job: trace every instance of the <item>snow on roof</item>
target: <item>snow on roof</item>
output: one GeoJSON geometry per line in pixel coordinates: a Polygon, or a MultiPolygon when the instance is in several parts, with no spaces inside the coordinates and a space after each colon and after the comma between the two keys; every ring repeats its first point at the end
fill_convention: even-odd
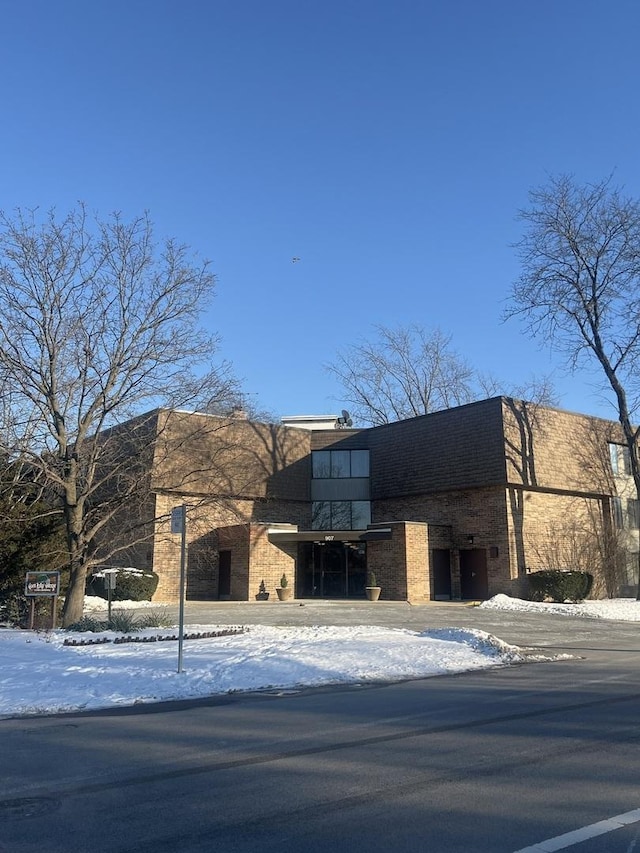
{"type": "Polygon", "coordinates": [[[286,426],[294,426],[300,428],[312,430],[333,429],[338,419],[338,415],[294,415],[292,416],[286,416],[281,418],[281,423],[286,426]]]}

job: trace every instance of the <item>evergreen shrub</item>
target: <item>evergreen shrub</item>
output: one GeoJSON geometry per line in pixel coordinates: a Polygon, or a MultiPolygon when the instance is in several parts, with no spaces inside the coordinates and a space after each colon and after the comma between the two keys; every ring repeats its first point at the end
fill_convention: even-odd
{"type": "Polygon", "coordinates": [[[549,600],[562,603],[567,601],[574,602],[587,598],[591,590],[593,582],[593,575],[587,572],[572,570],[550,570],[533,571],[528,577],[528,598],[533,601],[542,601],[549,600]]]}
{"type": "MultiPolygon", "coordinates": [[[[117,568],[116,573],[116,588],[111,591],[111,601],[121,601],[125,600],[138,601],[150,601],[158,586],[159,578],[155,572],[131,568],[117,568]]],[[[102,571],[98,571],[87,578],[86,594],[108,599],[108,591],[104,585],[104,575],[102,571]]]]}

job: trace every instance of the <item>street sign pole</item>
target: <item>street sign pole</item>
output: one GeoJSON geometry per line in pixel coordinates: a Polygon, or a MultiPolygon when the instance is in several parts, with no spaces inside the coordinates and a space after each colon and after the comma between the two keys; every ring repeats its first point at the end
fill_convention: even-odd
{"type": "Polygon", "coordinates": [[[183,651],[184,629],[184,605],[186,586],[186,565],[187,561],[186,542],[186,505],[183,504],[172,511],[171,518],[171,533],[181,533],[180,587],[179,596],[179,628],[178,651],[178,673],[183,672],[183,651]]]}

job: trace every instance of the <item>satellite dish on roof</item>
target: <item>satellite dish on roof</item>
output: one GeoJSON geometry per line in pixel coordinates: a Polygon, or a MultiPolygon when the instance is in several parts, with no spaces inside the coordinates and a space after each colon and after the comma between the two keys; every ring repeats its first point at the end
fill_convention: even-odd
{"type": "Polygon", "coordinates": [[[343,408],[341,417],[336,419],[335,428],[338,429],[350,428],[353,424],[352,420],[348,411],[343,408]]]}

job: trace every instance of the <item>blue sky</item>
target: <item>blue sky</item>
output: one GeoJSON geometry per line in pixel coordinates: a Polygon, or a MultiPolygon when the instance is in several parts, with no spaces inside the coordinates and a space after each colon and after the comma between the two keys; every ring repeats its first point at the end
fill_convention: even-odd
{"type": "MultiPolygon", "coordinates": [[[[340,412],[340,387],[323,367],[349,344],[373,336],[373,326],[417,323],[451,333],[455,349],[482,371],[502,378],[506,389],[559,366],[559,360],[525,337],[517,321],[501,322],[501,312],[518,268],[512,245],[521,233],[516,211],[526,204],[528,190],[552,174],[571,172],[581,181],[597,180],[612,173],[631,195],[640,196],[640,50],[640,4],[631,0],[243,0],[0,0],[0,79],[3,125],[0,137],[0,207],[35,206],[65,210],[80,200],[103,215],[117,209],[130,216],[149,210],[159,236],[173,235],[210,260],[218,277],[217,296],[204,324],[222,337],[221,355],[232,361],[250,399],[276,415],[340,412]]],[[[571,378],[558,372],[556,380],[564,408],[614,416],[593,387],[600,374],[593,368],[571,378]]]]}

